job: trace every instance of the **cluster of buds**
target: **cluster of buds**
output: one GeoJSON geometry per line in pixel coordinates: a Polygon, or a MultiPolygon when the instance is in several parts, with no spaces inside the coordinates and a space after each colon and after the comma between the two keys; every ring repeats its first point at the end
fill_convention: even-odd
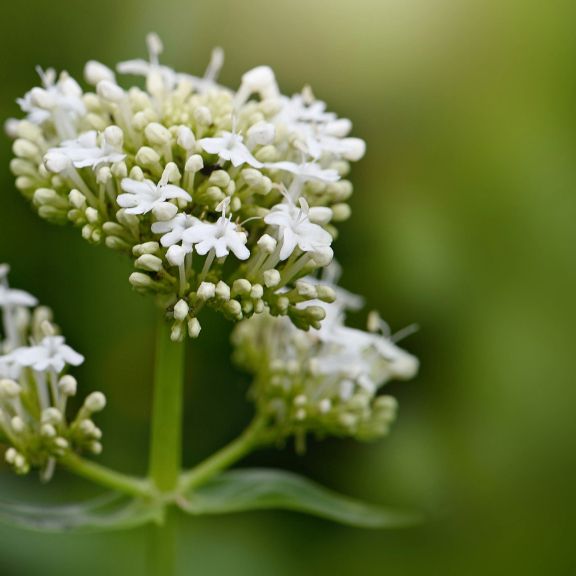
{"type": "MultiPolygon", "coordinates": [[[[238,321],[264,311],[274,316],[288,316],[299,328],[318,328],[325,310],[317,305],[303,306],[306,297],[294,287],[297,280],[329,264],[333,256],[331,245],[337,233],[336,224],[351,214],[347,201],[353,189],[346,177],[352,161],[360,159],[365,151],[364,141],[348,136],[352,123],[328,111],[324,102],[316,99],[309,88],[291,97],[281,95],[272,69],[262,65],[244,74],[237,92],[220,85],[216,80],[224,58],[217,48],[203,78],[177,72],[159,63],[162,46],[156,35],[148,36],[149,60],[122,61],[115,71],[93,60],[86,64],[84,76],[93,89],[86,91],[66,72],[40,71],[43,86],[32,89],[18,102],[26,118],[7,122],[7,132],[14,138],[12,167],[17,186],[44,219],[80,226],[84,239],[130,254],[135,265],[129,281],[138,291],[154,294],[173,320],[172,336],[175,340],[200,333],[199,314],[205,304],[238,321]],[[121,86],[116,73],[144,76],[146,88],[121,86]]],[[[329,302],[333,296],[331,290],[318,289],[313,299],[329,302]]]]}
{"type": "Polygon", "coordinates": [[[47,307],[38,306],[35,298],[24,291],[10,288],[7,281],[8,269],[7,265],[0,265],[0,308],[2,312],[3,336],[0,340],[0,441],[8,445],[4,459],[20,474],[27,474],[31,468],[39,468],[43,479],[48,480],[53,473],[57,459],[71,452],[87,452],[98,455],[102,450],[101,439],[102,433],[92,420],[93,415],[104,409],[107,401],[102,393],[94,392],[88,396],[73,418],[67,417],[69,399],[77,394],[77,383],[74,377],[66,373],[67,367],[80,365],[85,359],[67,345],[52,321],[51,311],[47,307]]]}
{"type": "MultiPolygon", "coordinates": [[[[237,364],[255,376],[251,394],[260,413],[269,417],[281,439],[293,435],[302,442],[308,432],[321,437],[328,435],[368,440],[386,435],[395,416],[397,404],[393,397],[380,394],[382,386],[392,379],[406,380],[413,377],[419,368],[417,359],[397,346],[394,338],[389,335],[386,325],[374,314],[369,316],[369,331],[358,330],[345,326],[345,310],[361,306],[361,299],[335,286],[336,298],[332,304],[318,303],[325,311],[326,317],[320,329],[300,330],[284,318],[277,318],[264,314],[243,321],[236,326],[233,333],[234,354],[237,364]]],[[[316,279],[306,278],[298,282],[299,290],[313,292],[318,286],[316,279]]]]}

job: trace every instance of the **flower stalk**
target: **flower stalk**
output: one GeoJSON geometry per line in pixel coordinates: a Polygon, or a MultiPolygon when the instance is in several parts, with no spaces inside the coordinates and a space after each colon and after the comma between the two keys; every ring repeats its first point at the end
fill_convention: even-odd
{"type": "Polygon", "coordinates": [[[152,424],[149,477],[159,491],[164,492],[171,492],[177,487],[181,464],[182,438],[182,413],[184,358],[185,346],[183,342],[173,342],[170,338],[170,325],[164,320],[163,313],[159,319],[156,346],[156,353],[154,379],[152,424]]]}

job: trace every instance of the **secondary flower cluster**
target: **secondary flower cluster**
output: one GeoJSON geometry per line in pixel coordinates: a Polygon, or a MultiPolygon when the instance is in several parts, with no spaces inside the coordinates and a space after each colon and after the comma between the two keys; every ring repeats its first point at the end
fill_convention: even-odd
{"type": "MultiPolygon", "coordinates": [[[[288,316],[300,328],[318,327],[324,315],[323,306],[301,304],[309,298],[293,287],[296,280],[327,265],[332,260],[332,241],[336,234],[335,224],[349,217],[350,182],[344,179],[351,162],[364,156],[364,141],[349,137],[351,122],[327,111],[325,103],[316,99],[309,88],[289,98],[281,94],[272,70],[262,65],[244,74],[237,92],[219,85],[216,80],[224,58],[216,49],[203,78],[179,73],[159,63],[162,46],[156,35],[148,36],[149,60],[122,61],[115,71],[95,61],[88,62],[83,75],[93,89],[86,91],[66,72],[40,71],[42,87],[33,88],[18,102],[26,118],[7,122],[7,131],[14,139],[12,168],[18,188],[30,199],[41,217],[57,222],[71,222],[81,227],[83,238],[131,254],[136,269],[129,281],[139,291],[156,294],[173,319],[173,339],[199,335],[198,312],[208,304],[235,321],[265,311],[275,316],[288,316]],[[134,85],[126,90],[117,80],[117,73],[144,77],[144,89],[134,85]]],[[[330,302],[334,292],[318,287],[313,299],[330,302]]]]}
{"type": "MultiPolygon", "coordinates": [[[[386,434],[395,416],[397,404],[393,397],[379,394],[382,386],[392,379],[406,380],[414,376],[419,368],[417,359],[395,345],[394,340],[387,334],[378,333],[384,325],[376,315],[369,316],[370,333],[345,326],[345,312],[349,309],[357,309],[363,305],[360,298],[336,287],[336,302],[329,304],[319,303],[327,314],[321,328],[303,332],[285,319],[264,314],[242,321],[234,328],[233,337],[236,363],[255,376],[252,394],[260,413],[268,415],[273,420],[273,428],[282,439],[293,434],[302,441],[308,431],[320,436],[328,435],[353,437],[362,440],[374,439],[386,434]]],[[[313,296],[318,284],[312,277],[297,281],[297,289],[313,296]]]]}
{"type": "Polygon", "coordinates": [[[68,399],[76,395],[77,383],[73,376],[66,374],[67,366],[79,366],[85,359],[67,345],[53,323],[51,311],[47,307],[37,306],[37,299],[22,290],[10,288],[7,281],[8,266],[0,264],[0,309],[2,313],[3,336],[0,340],[0,442],[5,441],[9,446],[5,453],[5,460],[20,474],[25,474],[33,467],[41,469],[42,477],[47,480],[51,477],[57,458],[66,455],[69,451],[99,453],[103,450],[100,441],[102,433],[92,420],[92,415],[102,410],[106,402],[104,395],[98,391],[89,395],[73,419],[67,420],[68,399]]]}

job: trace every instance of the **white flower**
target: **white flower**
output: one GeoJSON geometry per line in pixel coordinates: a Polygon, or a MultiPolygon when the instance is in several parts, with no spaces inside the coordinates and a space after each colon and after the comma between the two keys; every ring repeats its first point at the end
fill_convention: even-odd
{"type": "Polygon", "coordinates": [[[237,258],[241,260],[246,260],[250,255],[250,251],[246,248],[247,236],[245,232],[238,229],[237,225],[231,222],[231,215],[228,219],[223,212],[222,216],[214,223],[210,223],[197,221],[183,232],[183,243],[194,245],[196,252],[201,255],[206,254],[213,249],[217,258],[228,255],[231,250],[237,258]]]}
{"type": "Polygon", "coordinates": [[[10,288],[5,285],[0,285],[0,307],[4,308],[13,306],[30,307],[36,306],[38,302],[36,298],[23,290],[13,289],[10,288]]]}
{"type": "Polygon", "coordinates": [[[232,132],[223,131],[219,137],[205,138],[198,141],[203,150],[210,154],[217,154],[219,158],[225,161],[230,161],[235,168],[246,163],[256,168],[260,168],[264,165],[256,159],[251,153],[247,146],[243,144],[243,136],[232,132]]]}
{"type": "Polygon", "coordinates": [[[169,247],[166,255],[167,259],[172,265],[179,266],[183,264],[186,255],[193,251],[193,244],[183,241],[183,235],[185,231],[196,223],[200,221],[196,218],[183,213],[180,213],[170,220],[162,222],[154,222],[151,228],[153,233],[162,235],[160,242],[163,247],[169,247]]]}
{"type": "Polygon", "coordinates": [[[330,247],[332,240],[332,236],[320,226],[309,221],[309,207],[304,198],[300,198],[300,210],[291,201],[274,206],[264,220],[268,224],[278,227],[282,244],[279,256],[281,261],[287,259],[297,246],[304,252],[311,252],[330,247]]]}
{"type": "Polygon", "coordinates": [[[65,339],[61,336],[46,336],[39,345],[19,348],[11,353],[11,357],[13,361],[23,367],[30,367],[35,370],[41,372],[49,370],[53,370],[60,373],[66,365],[70,365],[77,366],[83,363],[84,357],[65,344],[65,339]]]}
{"type": "Polygon", "coordinates": [[[69,159],[76,168],[90,167],[95,168],[101,164],[119,162],[123,160],[126,155],[115,145],[111,143],[106,133],[99,143],[98,139],[98,135],[96,131],[90,131],[80,135],[76,140],[71,140],[63,141],[59,147],[49,149],[45,156],[45,160],[48,164],[56,155],[62,155],[69,159]]]}
{"type": "Polygon", "coordinates": [[[129,178],[124,178],[121,183],[122,190],[126,193],[118,195],[117,200],[119,206],[126,209],[126,213],[131,214],[145,214],[156,208],[160,208],[170,199],[179,199],[191,201],[191,196],[184,190],[177,186],[167,183],[167,169],[157,184],[147,179],[140,181],[129,178]]]}
{"type": "Polygon", "coordinates": [[[74,124],[75,120],[86,114],[86,109],[82,99],[83,93],[78,83],[66,73],[62,72],[57,82],[55,70],[50,69],[45,72],[38,68],[44,88],[35,87],[17,101],[23,111],[27,113],[27,121],[40,125],[52,118],[60,135],[64,137],[72,137],[77,133],[74,124]],[[65,113],[56,118],[58,111],[65,113]]]}
{"type": "Polygon", "coordinates": [[[182,241],[184,231],[200,220],[184,213],[178,213],[175,217],[168,221],[160,222],[154,222],[151,227],[153,234],[162,234],[160,241],[163,247],[168,247],[182,241]]]}

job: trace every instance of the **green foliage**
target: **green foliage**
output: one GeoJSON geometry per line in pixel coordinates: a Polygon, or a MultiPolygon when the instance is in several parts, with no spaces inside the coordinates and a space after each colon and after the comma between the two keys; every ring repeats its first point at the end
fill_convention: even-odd
{"type": "Polygon", "coordinates": [[[229,471],[222,474],[192,493],[182,508],[192,514],[220,514],[269,509],[282,509],[306,513],[347,525],[365,528],[394,528],[411,526],[421,522],[421,516],[361,502],[339,494],[299,475],[285,471],[269,469],[247,469],[229,471]]]}

